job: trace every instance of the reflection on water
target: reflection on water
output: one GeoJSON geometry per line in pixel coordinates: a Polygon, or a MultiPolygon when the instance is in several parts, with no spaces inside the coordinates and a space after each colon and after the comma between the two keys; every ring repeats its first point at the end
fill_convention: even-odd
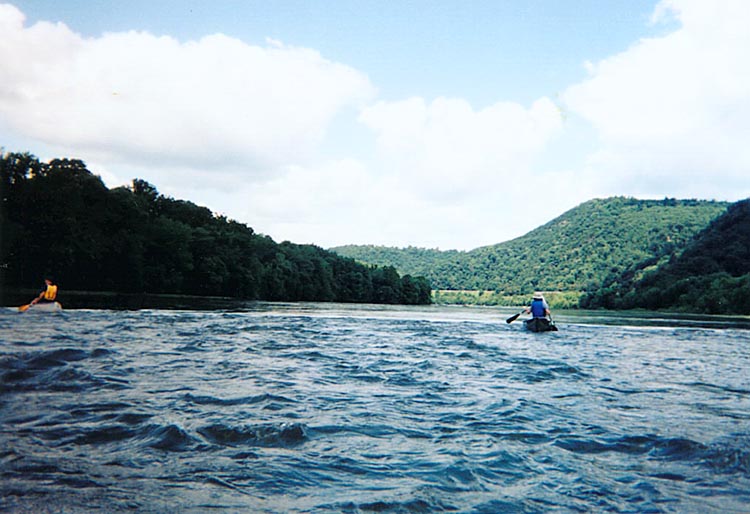
{"type": "MultiPolygon", "coordinates": [[[[423,306],[361,305],[326,303],[295,303],[248,301],[225,297],[215,297],[153,294],[97,293],[73,292],[62,292],[60,299],[66,309],[94,309],[127,310],[154,309],[177,310],[271,311],[280,309],[286,312],[326,312],[331,315],[342,309],[347,313],[353,309],[371,315],[406,317],[413,315],[430,319],[491,319],[495,317],[506,319],[519,311],[519,307],[480,307],[439,305],[423,306]]],[[[689,327],[750,329],[750,316],[731,316],[645,311],[562,310],[553,312],[555,321],[571,324],[622,325],[664,327],[689,327]]],[[[26,304],[37,292],[33,290],[11,290],[3,293],[1,300],[6,308],[26,304]]]]}
{"type": "Polygon", "coordinates": [[[647,311],[603,311],[572,310],[556,313],[555,319],[570,323],[579,323],[603,325],[623,325],[661,327],[684,327],[750,329],[750,316],[733,316],[711,315],[680,313],[670,313],[647,311]]]}

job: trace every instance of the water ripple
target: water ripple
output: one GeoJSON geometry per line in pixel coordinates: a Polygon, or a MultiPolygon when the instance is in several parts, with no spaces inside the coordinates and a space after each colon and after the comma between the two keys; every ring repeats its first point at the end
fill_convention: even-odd
{"type": "Polygon", "coordinates": [[[483,513],[610,512],[745,512],[750,500],[750,398],[746,331],[682,327],[674,331],[653,327],[564,325],[556,334],[530,334],[504,323],[506,316],[491,310],[265,304],[242,311],[70,311],[39,327],[37,319],[8,312],[0,314],[0,512],[51,512],[51,504],[66,512],[460,512],[483,513]]]}

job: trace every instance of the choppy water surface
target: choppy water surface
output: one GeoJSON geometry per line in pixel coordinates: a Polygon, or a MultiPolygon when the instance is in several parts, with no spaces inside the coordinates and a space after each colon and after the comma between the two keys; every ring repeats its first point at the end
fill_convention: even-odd
{"type": "Polygon", "coordinates": [[[243,311],[68,311],[58,314],[0,312],[0,510],[12,512],[469,512],[485,513],[602,512],[747,512],[750,507],[750,331],[728,328],[595,325],[562,319],[558,333],[532,334],[503,321],[510,313],[459,308],[383,308],[355,306],[261,304],[243,311]]]}

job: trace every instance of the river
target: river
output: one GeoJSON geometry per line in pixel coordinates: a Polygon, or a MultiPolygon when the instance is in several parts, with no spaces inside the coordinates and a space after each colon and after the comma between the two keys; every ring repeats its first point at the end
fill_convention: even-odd
{"type": "Polygon", "coordinates": [[[745,320],[586,315],[558,315],[559,332],[535,334],[524,331],[520,322],[504,323],[512,311],[461,307],[391,307],[354,305],[257,303],[230,310],[71,310],[50,314],[0,309],[0,510],[4,512],[177,512],[181,513],[292,512],[445,512],[496,513],[599,512],[660,513],[747,512],[750,508],[750,334],[745,320]]]}

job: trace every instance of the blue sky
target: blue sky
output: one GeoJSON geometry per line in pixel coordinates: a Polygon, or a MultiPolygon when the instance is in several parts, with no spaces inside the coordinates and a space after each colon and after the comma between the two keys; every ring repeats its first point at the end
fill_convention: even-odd
{"type": "Polygon", "coordinates": [[[203,204],[276,239],[330,246],[349,243],[469,249],[517,237],[589,198],[617,195],[735,200],[749,196],[747,140],[750,130],[750,72],[743,49],[750,47],[743,25],[750,21],[750,4],[741,0],[594,1],[380,2],[227,1],[115,2],[33,0],[0,4],[1,57],[0,85],[0,144],[8,151],[29,151],[44,159],[63,156],[81,158],[112,187],[143,177],[165,194],[203,204]]]}
{"type": "Polygon", "coordinates": [[[27,0],[12,2],[25,13],[29,24],[39,21],[61,21],[83,36],[96,37],[105,32],[146,31],[156,35],[168,35],[183,41],[198,39],[209,34],[222,33],[250,44],[263,45],[268,37],[289,45],[317,49],[326,59],[347,64],[368,74],[383,98],[394,100],[415,95],[431,98],[439,96],[462,97],[479,106],[496,102],[499,98],[528,103],[543,95],[550,95],[585,77],[584,60],[597,60],[623,50],[639,38],[660,31],[660,27],[649,26],[649,20],[655,4],[653,0],[624,0],[605,2],[593,0],[469,1],[465,2],[437,0],[393,2],[361,1],[183,1],[159,1],[137,0],[125,3],[89,1],[27,0]]]}

